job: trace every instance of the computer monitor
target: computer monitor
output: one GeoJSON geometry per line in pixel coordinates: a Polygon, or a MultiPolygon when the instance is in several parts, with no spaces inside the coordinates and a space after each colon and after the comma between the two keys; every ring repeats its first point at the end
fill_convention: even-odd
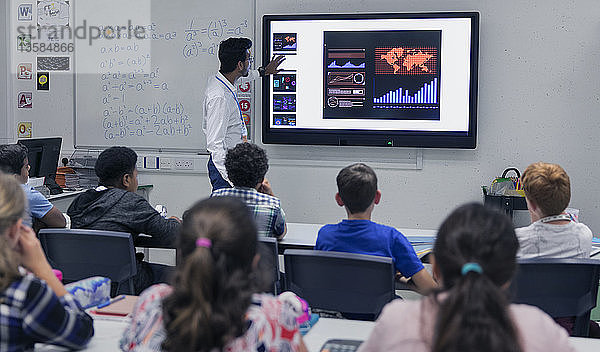
{"type": "Polygon", "coordinates": [[[61,149],[62,141],[62,137],[54,137],[52,138],[24,139],[17,141],[28,148],[28,158],[30,167],[29,176],[32,177],[45,177],[54,181],[61,149]]]}

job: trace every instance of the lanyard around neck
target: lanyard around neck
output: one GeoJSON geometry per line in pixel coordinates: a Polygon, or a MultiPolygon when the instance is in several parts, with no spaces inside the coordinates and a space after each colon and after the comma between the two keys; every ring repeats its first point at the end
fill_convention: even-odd
{"type": "Polygon", "coordinates": [[[545,223],[551,222],[554,221],[572,221],[572,219],[570,215],[565,213],[561,214],[552,216],[545,217],[541,219],[539,219],[540,222],[545,223]]]}
{"type": "Polygon", "coordinates": [[[214,77],[221,82],[231,93],[233,96],[237,106],[243,126],[245,126],[245,124],[239,103],[236,95],[230,87],[222,80],[217,76],[214,77]]]}

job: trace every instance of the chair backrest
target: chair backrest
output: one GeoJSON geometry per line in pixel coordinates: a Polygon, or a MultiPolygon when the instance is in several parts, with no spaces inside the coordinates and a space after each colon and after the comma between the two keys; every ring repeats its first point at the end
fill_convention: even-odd
{"type": "Polygon", "coordinates": [[[600,261],[589,259],[520,259],[516,275],[511,284],[511,292],[513,296],[512,303],[520,303],[533,305],[538,307],[554,318],[576,316],[572,336],[588,336],[590,312],[596,305],[597,296],[600,277],[600,261]]]}
{"type": "Polygon", "coordinates": [[[282,292],[281,281],[281,277],[279,265],[278,246],[277,240],[272,237],[267,237],[259,236],[258,239],[259,243],[258,252],[261,256],[260,264],[262,265],[262,270],[265,270],[269,272],[269,277],[271,285],[271,289],[270,292],[274,294],[278,294],[282,292]]]}
{"type": "Polygon", "coordinates": [[[360,254],[309,250],[285,250],[284,255],[286,282],[286,287],[306,300],[312,308],[335,311],[340,312],[345,315],[368,320],[376,319],[383,307],[395,297],[394,280],[394,266],[391,258],[360,254]]]}
{"type": "Polygon", "coordinates": [[[65,282],[74,281],[97,275],[110,278],[112,282],[119,284],[124,281],[129,281],[130,294],[133,294],[133,277],[137,271],[135,253],[132,236],[130,233],[95,230],[71,229],[42,229],[39,233],[40,242],[51,266],[62,271],[65,282]]]}

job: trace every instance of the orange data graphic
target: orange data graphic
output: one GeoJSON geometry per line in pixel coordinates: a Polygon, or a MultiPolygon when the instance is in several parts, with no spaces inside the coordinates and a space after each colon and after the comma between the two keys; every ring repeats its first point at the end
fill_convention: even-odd
{"type": "Polygon", "coordinates": [[[375,47],[375,74],[394,74],[398,75],[437,74],[438,68],[438,62],[439,52],[438,48],[432,47],[408,47],[399,46],[395,47],[375,47]]]}

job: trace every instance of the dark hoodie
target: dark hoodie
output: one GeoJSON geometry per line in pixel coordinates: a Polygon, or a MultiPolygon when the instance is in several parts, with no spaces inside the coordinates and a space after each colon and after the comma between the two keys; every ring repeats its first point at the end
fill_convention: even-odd
{"type": "Polygon", "coordinates": [[[100,191],[94,190],[89,190],[77,197],[66,211],[71,220],[71,228],[90,229],[126,232],[131,233],[135,243],[140,233],[152,236],[152,244],[169,246],[174,244],[180,225],[176,219],[165,219],[142,197],[138,194],[117,188],[109,188],[100,191]]]}

